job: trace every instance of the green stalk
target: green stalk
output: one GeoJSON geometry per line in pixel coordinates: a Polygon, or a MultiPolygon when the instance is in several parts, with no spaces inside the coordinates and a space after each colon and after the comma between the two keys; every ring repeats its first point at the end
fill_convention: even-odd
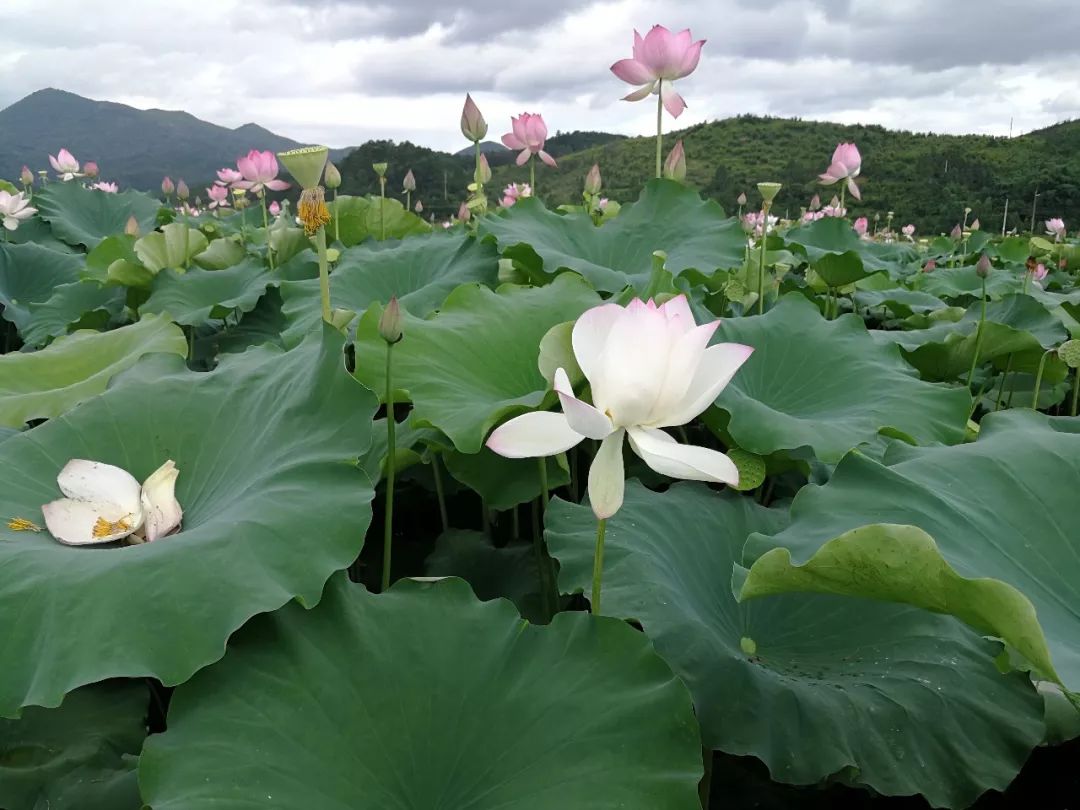
{"type": "Polygon", "coordinates": [[[330,301],[328,260],[326,242],[325,227],[320,227],[315,237],[318,255],[321,302],[323,320],[327,323],[331,323],[332,319],[330,301]]]}
{"type": "Polygon", "coordinates": [[[841,186],[840,203],[840,209],[844,212],[843,216],[846,218],[847,214],[846,209],[846,180],[841,186]]]}
{"type": "Polygon", "coordinates": [[[386,477],[386,489],[383,548],[383,561],[381,585],[381,591],[385,592],[390,586],[392,548],[393,508],[396,466],[396,423],[394,415],[394,391],[392,377],[392,355],[394,344],[388,342],[387,347],[386,378],[386,402],[388,447],[386,477]]]}
{"type": "Polygon", "coordinates": [[[758,294],[758,315],[764,314],[764,284],[765,262],[766,245],[767,239],[768,217],[771,206],[769,202],[763,203],[762,235],[759,250],[760,254],[759,265],[758,294]]]}
{"type": "Polygon", "coordinates": [[[1011,370],[1014,359],[1014,354],[1010,353],[1007,359],[1007,364],[1000,383],[994,409],[997,412],[1000,408],[1004,392],[1005,383],[1011,370]]]}
{"type": "Polygon", "coordinates": [[[542,496],[542,503],[545,511],[549,503],[550,498],[546,465],[546,457],[539,457],[539,473],[542,496]]]}
{"type": "Polygon", "coordinates": [[[1055,350],[1049,350],[1043,353],[1038,366],[1035,382],[1032,405],[1032,410],[1037,410],[1038,400],[1040,392],[1042,379],[1047,358],[1055,350]]]}
{"type": "Polygon", "coordinates": [[[268,213],[265,194],[261,194],[260,198],[262,206],[264,229],[266,231],[267,247],[267,255],[269,260],[270,270],[273,271],[275,266],[274,264],[273,251],[270,244],[268,213]]]}
{"type": "Polygon", "coordinates": [[[977,329],[976,338],[975,349],[973,358],[967,381],[969,390],[973,383],[974,372],[977,366],[982,344],[985,319],[986,319],[987,302],[986,293],[986,279],[984,276],[982,283],[981,313],[977,329]]]}
{"type": "Polygon", "coordinates": [[[657,102],[657,127],[656,150],[656,177],[661,179],[663,166],[662,153],[662,117],[663,109],[661,92],[662,88],[662,79],[658,81],[657,90],[658,101],[657,102]]]}
{"type": "Polygon", "coordinates": [[[591,611],[593,615],[600,615],[600,604],[604,546],[606,530],[606,519],[599,519],[597,525],[597,534],[594,555],[594,561],[591,596],[591,611]]]}
{"type": "Polygon", "coordinates": [[[385,178],[380,177],[380,241],[385,240],[385,178]]]}
{"type": "Polygon", "coordinates": [[[1078,399],[1080,399],[1080,369],[1077,369],[1074,374],[1074,379],[1072,393],[1070,416],[1076,417],[1078,413],[1078,399]]]}
{"type": "Polygon", "coordinates": [[[537,196],[536,182],[535,177],[535,157],[530,156],[529,162],[530,178],[530,186],[533,196],[537,196]]]}
{"type": "Polygon", "coordinates": [[[444,532],[448,530],[448,516],[443,482],[438,454],[432,454],[432,470],[436,492],[440,517],[442,528],[444,532]]]}
{"type": "Polygon", "coordinates": [[[406,212],[412,212],[411,199],[411,191],[406,191],[406,212]]]}
{"type": "Polygon", "coordinates": [[[333,199],[333,213],[335,229],[335,241],[340,242],[340,222],[339,213],[338,192],[335,188],[333,199]]]}

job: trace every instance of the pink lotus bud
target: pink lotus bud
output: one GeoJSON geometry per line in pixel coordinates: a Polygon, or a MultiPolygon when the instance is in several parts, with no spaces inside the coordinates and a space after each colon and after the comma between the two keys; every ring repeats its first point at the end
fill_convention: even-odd
{"type": "Polygon", "coordinates": [[[136,218],[133,214],[127,221],[125,226],[124,233],[129,236],[138,237],[140,234],[140,228],[136,218]]]}
{"type": "Polygon", "coordinates": [[[461,130],[465,138],[475,143],[483,140],[489,130],[484,118],[479,109],[469,94],[467,94],[461,118],[461,130]]]}
{"type": "Polygon", "coordinates": [[[89,179],[97,178],[99,174],[99,169],[96,163],[97,162],[89,161],[83,165],[83,174],[89,179]]]}
{"type": "Polygon", "coordinates": [[[22,168],[20,175],[20,181],[25,186],[29,186],[33,185],[34,179],[34,175],[25,164],[22,168]]]}
{"type": "Polygon", "coordinates": [[[1067,269],[1068,265],[1068,262],[1066,258],[1060,258],[1058,265],[1059,269],[1063,271],[1067,269]]]}
{"type": "Polygon", "coordinates": [[[417,200],[414,206],[414,212],[418,215],[422,214],[424,207],[421,200],[417,200]]]}
{"type": "Polygon", "coordinates": [[[923,272],[932,272],[936,267],[936,261],[933,259],[928,260],[923,268],[923,272]]]}
{"type": "Polygon", "coordinates": [[[834,152],[831,163],[825,172],[819,176],[819,181],[824,185],[831,185],[838,182],[846,182],[847,188],[855,199],[861,199],[860,191],[855,182],[861,171],[861,154],[854,143],[839,143],[834,152]]]}
{"type": "Polygon", "coordinates": [[[416,191],[416,183],[414,175],[411,169],[409,169],[403,179],[403,191],[408,192],[416,191]]]}
{"type": "Polygon", "coordinates": [[[987,254],[983,253],[977,263],[975,269],[976,273],[979,277],[984,279],[989,275],[992,268],[991,260],[987,254]]]}
{"type": "Polygon", "coordinates": [[[951,238],[955,240],[961,239],[963,234],[961,227],[958,223],[951,232],[951,238]]]}
{"type": "Polygon", "coordinates": [[[482,153],[479,159],[479,170],[474,179],[478,184],[483,185],[489,183],[492,178],[492,172],[486,155],[482,153]]]}
{"type": "Polygon", "coordinates": [[[980,222],[977,217],[970,225],[970,231],[976,231],[980,230],[980,222]]]}
{"type": "Polygon", "coordinates": [[[268,211],[270,215],[276,217],[280,215],[281,211],[281,207],[278,201],[274,200],[276,201],[271,202],[269,206],[268,211]]]}
{"type": "Polygon", "coordinates": [[[162,181],[161,186],[161,190],[164,196],[169,197],[175,192],[175,185],[170,177],[166,176],[162,181]]]}
{"type": "Polygon", "coordinates": [[[602,185],[602,180],[600,170],[598,164],[594,164],[588,173],[585,179],[584,191],[590,195],[594,195],[600,192],[602,185]]]}
{"type": "Polygon", "coordinates": [[[866,217],[860,217],[855,220],[853,227],[856,233],[861,237],[866,236],[868,231],[868,221],[866,217]]]}
{"type": "Polygon", "coordinates": [[[463,201],[460,205],[458,210],[457,217],[459,221],[464,223],[469,221],[471,218],[471,212],[466,202],[463,201]]]}
{"type": "Polygon", "coordinates": [[[819,194],[815,194],[812,198],[809,205],[809,211],[818,211],[821,207],[821,202],[819,194]]]}
{"type": "Polygon", "coordinates": [[[399,303],[396,296],[390,299],[379,320],[378,329],[379,334],[387,343],[392,345],[400,341],[403,337],[402,324],[402,316],[399,303]]]}
{"type": "Polygon", "coordinates": [[[180,200],[185,201],[189,198],[190,194],[189,188],[182,178],[177,184],[176,191],[177,196],[180,200]]]}
{"type": "Polygon", "coordinates": [[[685,179],[687,170],[686,159],[682,140],[678,140],[669,154],[664,164],[663,171],[663,177],[681,182],[685,179]]]}
{"type": "Polygon", "coordinates": [[[739,194],[736,201],[739,206],[745,206],[747,203],[747,197],[744,192],[739,194]]]}

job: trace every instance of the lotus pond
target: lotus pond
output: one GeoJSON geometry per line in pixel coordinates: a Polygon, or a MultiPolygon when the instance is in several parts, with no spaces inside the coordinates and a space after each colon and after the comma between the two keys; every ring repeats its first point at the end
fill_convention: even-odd
{"type": "MultiPolygon", "coordinates": [[[[205,808],[528,810],[691,810],[702,807],[1063,807],[1080,793],[1073,765],[1080,728],[1080,418],[1076,417],[1080,360],[1080,245],[1052,220],[1032,234],[994,236],[964,220],[952,235],[924,238],[888,220],[851,222],[844,198],[790,222],[769,216],[780,187],[763,184],[752,213],[733,215],[679,182],[680,148],[634,201],[603,201],[600,172],[586,178],[582,205],[548,208],[530,188],[512,187],[489,209],[482,161],[458,218],[434,225],[391,197],[326,194],[325,150],[281,155],[296,184],[285,192],[274,155],[253,152],[208,191],[209,208],[129,190],[88,185],[71,154],[54,157],[54,180],[4,188],[5,240],[0,243],[0,651],[0,806],[8,810],[193,810],[205,808]]],[[[846,145],[822,180],[855,185],[846,145]]],[[[522,121],[523,155],[535,137],[522,121]]]]}

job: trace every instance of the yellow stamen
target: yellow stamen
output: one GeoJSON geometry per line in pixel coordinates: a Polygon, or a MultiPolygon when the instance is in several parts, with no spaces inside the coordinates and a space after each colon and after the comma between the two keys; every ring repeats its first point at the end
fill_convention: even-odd
{"type": "Polygon", "coordinates": [[[13,518],[8,521],[7,526],[11,531],[24,531],[39,532],[43,531],[43,528],[24,518],[13,518]]]}
{"type": "Polygon", "coordinates": [[[92,536],[95,538],[103,538],[111,535],[130,530],[132,526],[125,517],[115,522],[109,521],[102,517],[98,517],[92,529],[92,536]]]}
{"type": "Polygon", "coordinates": [[[303,190],[298,206],[298,216],[304,227],[306,235],[310,237],[316,234],[320,228],[329,223],[331,219],[322,187],[317,187],[303,190]]]}

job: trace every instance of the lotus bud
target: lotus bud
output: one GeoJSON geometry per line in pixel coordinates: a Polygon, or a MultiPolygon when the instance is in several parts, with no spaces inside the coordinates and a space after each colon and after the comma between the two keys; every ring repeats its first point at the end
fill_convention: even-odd
{"type": "Polygon", "coordinates": [[[409,169],[403,179],[402,189],[406,192],[411,192],[416,190],[416,183],[414,175],[411,169],[409,169]]]}
{"type": "Polygon", "coordinates": [[[384,179],[388,168],[388,162],[378,162],[372,164],[372,168],[380,179],[380,180],[384,179]]]}
{"type": "Polygon", "coordinates": [[[342,180],[340,172],[336,166],[331,162],[327,161],[324,172],[323,182],[327,189],[334,190],[340,187],[342,180]]]}
{"type": "Polygon", "coordinates": [[[424,207],[421,201],[418,199],[414,206],[414,212],[418,215],[423,213],[424,207]]]}
{"type": "Polygon", "coordinates": [[[469,94],[467,94],[461,118],[461,130],[465,138],[475,143],[483,140],[487,133],[488,127],[485,120],[477,106],[469,94]]]}
{"type": "Polygon", "coordinates": [[[471,218],[471,212],[467,203],[463,201],[458,208],[457,218],[460,222],[467,223],[471,218]]]}
{"type": "Polygon", "coordinates": [[[958,223],[951,232],[951,239],[958,240],[962,238],[963,233],[960,225],[958,223]]]}
{"type": "Polygon", "coordinates": [[[584,191],[588,194],[595,195],[599,193],[602,187],[602,180],[600,170],[598,164],[594,164],[588,173],[585,179],[584,191]]]}
{"type": "Polygon", "coordinates": [[[89,161],[83,165],[83,174],[89,179],[97,178],[99,174],[99,169],[96,163],[97,162],[89,161]]]}
{"type": "Polygon", "coordinates": [[[992,266],[989,256],[985,253],[983,253],[978,261],[976,265],[975,271],[978,276],[983,279],[987,278],[990,273],[992,266]]]}
{"type": "Polygon", "coordinates": [[[162,181],[161,186],[161,190],[164,196],[169,197],[175,192],[175,184],[167,175],[162,181]]]}
{"type": "Polygon", "coordinates": [[[818,211],[821,207],[821,203],[820,196],[816,193],[812,198],[809,205],[809,211],[818,211]]]}
{"type": "Polygon", "coordinates": [[[180,179],[176,187],[176,193],[178,198],[183,201],[186,201],[190,195],[190,191],[187,185],[183,179],[180,179]]]}
{"type": "Polygon", "coordinates": [[[399,303],[396,296],[390,299],[379,320],[378,331],[381,337],[389,344],[395,344],[403,338],[402,324],[402,316],[399,303]]]}
{"type": "Polygon", "coordinates": [[[747,205],[747,197],[745,193],[740,193],[738,196],[736,201],[738,205],[743,206],[747,205]]]}
{"type": "Polygon", "coordinates": [[[763,199],[766,204],[770,206],[782,187],[782,184],[773,182],[763,182],[757,184],[757,188],[763,199]]]}
{"type": "Polygon", "coordinates": [[[316,188],[322,179],[328,156],[328,149],[324,146],[311,146],[279,153],[277,156],[286,169],[304,190],[316,188]]]}
{"type": "Polygon", "coordinates": [[[970,230],[975,231],[980,230],[980,222],[977,217],[970,225],[970,230]]]}
{"type": "Polygon", "coordinates": [[[140,228],[136,218],[133,214],[127,221],[125,226],[124,233],[129,236],[138,237],[140,234],[140,228]]]}
{"type": "Polygon", "coordinates": [[[682,140],[678,140],[665,161],[663,168],[663,177],[682,182],[686,176],[687,169],[685,153],[682,140]]]}
{"type": "Polygon", "coordinates": [[[479,161],[479,168],[477,176],[474,178],[478,184],[483,185],[489,183],[492,178],[492,173],[489,162],[485,154],[481,154],[479,161]]]}
{"type": "Polygon", "coordinates": [[[33,173],[29,169],[28,167],[24,165],[21,170],[20,179],[21,183],[25,186],[29,186],[33,185],[34,179],[33,173]]]}
{"type": "Polygon", "coordinates": [[[923,268],[923,272],[929,273],[936,269],[936,261],[933,259],[928,260],[923,268]]]}

